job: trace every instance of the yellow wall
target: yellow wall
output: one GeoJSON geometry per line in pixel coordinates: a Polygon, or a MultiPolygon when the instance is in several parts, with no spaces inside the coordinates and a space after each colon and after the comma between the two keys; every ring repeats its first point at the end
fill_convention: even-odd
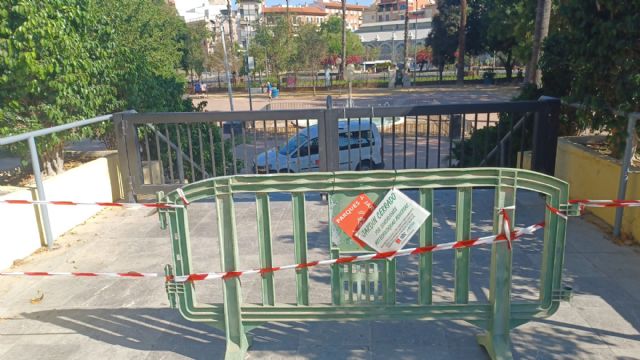
{"type": "MultiPolygon", "coordinates": [[[[556,161],[555,176],[566,181],[570,184],[570,199],[579,199],[611,200],[617,198],[618,186],[621,168],[620,162],[598,153],[578,143],[578,141],[584,141],[585,137],[567,137],[559,139],[556,161]]],[[[640,208],[626,208],[624,211],[622,231],[624,235],[632,235],[636,241],[640,241],[640,208]]],[[[627,186],[626,199],[640,199],[640,172],[636,169],[632,169],[629,174],[629,180],[627,186]]],[[[614,224],[615,208],[589,208],[588,210],[611,226],[614,224]]]]}
{"type": "MultiPolygon", "coordinates": [[[[48,200],[65,200],[81,202],[108,202],[120,199],[123,195],[117,162],[118,158],[116,153],[91,161],[57,176],[44,180],[45,194],[48,200]]],[[[33,205],[6,205],[0,207],[0,239],[0,270],[8,267],[16,260],[26,257],[45,244],[38,215],[33,205]]],[[[52,206],[49,209],[52,231],[55,238],[63,234],[98,213],[102,208],[95,206],[52,206]]],[[[36,200],[36,192],[31,189],[24,189],[0,196],[0,199],[17,199],[36,200]]]]}

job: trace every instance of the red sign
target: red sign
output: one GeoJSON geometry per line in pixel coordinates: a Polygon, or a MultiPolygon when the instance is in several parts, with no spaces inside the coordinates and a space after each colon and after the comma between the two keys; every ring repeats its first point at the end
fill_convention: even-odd
{"type": "Polygon", "coordinates": [[[366,220],[371,214],[375,208],[375,205],[368,196],[364,194],[360,194],[341,212],[332,221],[337,225],[361,247],[367,249],[367,245],[361,240],[355,234],[366,220]]]}

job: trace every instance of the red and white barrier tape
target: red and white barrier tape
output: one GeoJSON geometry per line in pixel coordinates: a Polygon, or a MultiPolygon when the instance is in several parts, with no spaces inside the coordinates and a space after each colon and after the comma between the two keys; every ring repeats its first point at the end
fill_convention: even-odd
{"type": "Polygon", "coordinates": [[[532,234],[536,231],[544,227],[544,223],[539,223],[513,231],[508,235],[502,234],[489,236],[468,240],[452,242],[421,247],[401,249],[401,250],[355,256],[339,257],[341,258],[323,260],[300,264],[295,264],[277,267],[237,271],[209,273],[198,273],[181,276],[176,276],[172,279],[167,279],[178,282],[200,281],[214,279],[228,279],[241,276],[259,274],[265,274],[283,270],[300,269],[324,265],[340,264],[390,258],[428,253],[446,250],[466,248],[497,242],[507,241],[509,242],[524,235],[532,234]]]}
{"type": "Polygon", "coordinates": [[[42,204],[72,206],[91,206],[110,207],[133,208],[156,208],[161,209],[178,208],[182,208],[185,206],[166,203],[126,203],[104,202],[86,202],[64,201],[60,201],[48,200],[44,201],[40,200],[21,200],[15,199],[13,200],[0,200],[0,204],[25,205],[37,205],[42,204]]]}
{"type": "Polygon", "coordinates": [[[104,277],[127,278],[159,277],[163,277],[165,274],[157,273],[145,273],[133,272],[121,273],[99,272],[0,272],[0,276],[27,276],[31,277],[46,276],[53,276],[76,277],[104,277]]]}
{"type": "Polygon", "coordinates": [[[640,207],[640,200],[596,200],[580,199],[575,200],[570,200],[569,203],[572,204],[578,204],[583,207],[640,207]]]}
{"type": "MultiPolygon", "coordinates": [[[[287,270],[309,268],[322,265],[340,264],[415,255],[447,250],[467,248],[504,241],[510,242],[524,235],[532,234],[545,226],[543,222],[513,231],[509,235],[502,234],[483,237],[467,240],[420,247],[403,249],[395,251],[337,258],[310,262],[301,264],[295,264],[276,267],[238,271],[206,273],[197,273],[181,276],[167,277],[166,281],[183,282],[189,282],[218,279],[225,280],[236,277],[258,274],[266,274],[278,271],[287,270]]],[[[102,272],[98,273],[86,272],[0,272],[0,276],[57,276],[80,277],[102,277],[125,278],[163,277],[166,275],[159,273],[141,273],[137,272],[117,273],[110,273],[102,272]]]]}

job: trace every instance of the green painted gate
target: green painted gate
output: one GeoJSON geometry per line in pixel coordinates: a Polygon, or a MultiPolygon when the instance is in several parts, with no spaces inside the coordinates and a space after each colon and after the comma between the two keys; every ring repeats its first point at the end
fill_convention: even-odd
{"type": "MultiPolygon", "coordinates": [[[[396,302],[396,259],[387,259],[360,263],[332,265],[331,274],[332,304],[311,304],[309,300],[309,268],[295,269],[296,304],[283,304],[276,301],[274,272],[265,272],[261,276],[261,304],[243,303],[240,278],[234,276],[223,281],[223,304],[198,304],[194,283],[167,281],[166,287],[170,302],[187,320],[205,323],[225,331],[227,342],[226,359],[243,359],[251,343],[248,331],[270,322],[339,320],[440,319],[464,320],[487,330],[478,339],[493,359],[511,359],[509,331],[533,319],[550,316],[558,309],[560,300],[567,299],[570,293],[561,283],[565,240],[566,220],[546,210],[539,296],[536,301],[511,301],[512,253],[505,242],[493,243],[491,252],[489,301],[485,303],[469,303],[470,248],[454,250],[455,278],[453,303],[434,302],[432,298],[433,253],[419,254],[418,276],[419,282],[418,297],[415,304],[400,304],[396,302]]],[[[551,207],[565,210],[568,202],[568,184],[556,178],[527,170],[495,168],[448,169],[257,175],[241,175],[213,178],[186,185],[183,190],[189,200],[215,199],[217,214],[222,271],[235,271],[244,269],[239,261],[235,213],[233,196],[242,193],[255,193],[257,218],[259,258],[262,269],[277,266],[272,261],[272,238],[269,193],[291,193],[292,204],[294,253],[296,263],[307,263],[307,236],[305,206],[305,193],[327,193],[329,204],[326,219],[330,225],[332,212],[339,211],[346,200],[361,193],[382,194],[393,187],[403,190],[413,189],[419,191],[419,204],[433,214],[434,208],[434,190],[447,188],[456,190],[456,241],[469,239],[471,232],[472,192],[474,188],[495,188],[494,209],[506,208],[510,218],[514,220],[516,190],[522,189],[540,193],[551,207]]],[[[193,274],[191,262],[193,250],[190,245],[187,215],[188,207],[160,210],[161,225],[170,227],[174,263],[166,268],[168,277],[193,274]]],[[[342,235],[334,229],[330,229],[330,254],[333,259],[356,250],[340,239],[342,235]]],[[[422,226],[418,234],[420,247],[434,244],[432,215],[422,226]]],[[[159,201],[182,204],[179,195],[175,191],[166,195],[160,194],[159,201]]],[[[502,217],[496,210],[492,227],[496,234],[502,232],[502,217]]]]}

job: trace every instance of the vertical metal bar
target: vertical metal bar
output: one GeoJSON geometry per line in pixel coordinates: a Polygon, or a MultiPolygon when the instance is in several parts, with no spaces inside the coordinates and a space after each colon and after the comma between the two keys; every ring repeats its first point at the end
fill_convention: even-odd
{"type": "Polygon", "coordinates": [[[173,161],[171,153],[171,147],[168,142],[170,141],[170,137],[169,126],[165,124],[165,136],[167,140],[167,154],[168,158],[170,175],[170,179],[172,184],[176,182],[175,181],[173,166],[173,161]]]}
{"type": "MultiPolygon", "coordinates": [[[[300,172],[301,170],[300,157],[300,131],[298,130],[296,133],[296,158],[297,172],[300,172]]],[[[296,123],[296,129],[299,129],[299,125],[297,118],[295,121],[296,123]]]]}
{"type": "Polygon", "coordinates": [[[427,127],[426,132],[427,130],[426,139],[426,149],[425,168],[428,169],[429,167],[430,147],[430,115],[427,115],[427,127]]]}
{"type": "MultiPolygon", "coordinates": [[[[417,169],[418,167],[418,125],[419,127],[418,120],[418,116],[416,115],[415,119],[415,123],[414,142],[414,168],[417,169]]],[[[415,71],[414,74],[415,76],[415,71]]]]}
{"type": "MultiPolygon", "coordinates": [[[[457,189],[456,212],[456,241],[470,240],[472,208],[472,188],[467,187],[457,189]]],[[[468,303],[469,295],[469,279],[470,273],[469,262],[470,248],[455,249],[455,302],[458,304],[464,304],[468,303]]]]}
{"type": "MultiPolygon", "coordinates": [[[[633,155],[633,151],[635,143],[635,137],[636,133],[635,129],[637,120],[640,118],[640,113],[633,113],[628,115],[627,132],[627,136],[619,183],[617,198],[618,199],[622,200],[626,198],[626,188],[627,186],[629,169],[633,155]]],[[[621,232],[623,213],[623,208],[619,206],[616,210],[614,227],[614,231],[613,233],[615,237],[620,237],[621,232]]]]}
{"type": "Polygon", "coordinates": [[[373,125],[373,120],[371,116],[369,119],[369,128],[368,135],[369,153],[369,158],[372,163],[373,161],[373,150],[374,146],[373,133],[372,135],[373,129],[372,131],[373,125]]]}
{"type": "MultiPolygon", "coordinates": [[[[347,133],[346,131],[347,137],[347,143],[348,165],[348,170],[352,170],[351,148],[351,119],[347,117],[347,133]]],[[[341,150],[340,148],[339,151],[341,150]]]]}
{"type": "Polygon", "coordinates": [[[219,134],[220,141],[221,147],[221,154],[223,171],[223,175],[226,176],[227,174],[226,156],[225,143],[224,135],[223,130],[223,125],[221,121],[218,125],[217,130],[219,134]]]}
{"type": "Polygon", "coordinates": [[[160,173],[160,178],[161,184],[165,184],[166,182],[165,183],[164,167],[161,155],[161,151],[159,133],[158,135],[159,129],[153,129],[155,137],[156,148],[156,152],[159,163],[160,173]]]}
{"type": "Polygon", "coordinates": [[[348,295],[348,299],[350,304],[353,304],[354,282],[354,278],[353,273],[354,269],[354,265],[357,266],[357,264],[353,264],[349,263],[347,267],[348,271],[348,288],[349,290],[348,295]]]}
{"type": "Polygon", "coordinates": [[[392,259],[390,260],[383,260],[387,269],[386,274],[386,285],[384,289],[384,303],[392,305],[396,303],[396,259],[392,259]]]}
{"type": "MultiPolygon", "coordinates": [[[[152,185],[153,182],[153,167],[151,163],[150,156],[150,150],[147,131],[149,130],[145,128],[144,131],[145,150],[146,154],[147,164],[149,171],[149,180],[152,185]]],[[[144,179],[143,177],[143,181],[144,183],[144,179]]]]}
{"type": "Polygon", "coordinates": [[[361,164],[362,162],[362,153],[361,149],[362,145],[362,130],[361,119],[359,116],[358,121],[358,164],[361,164]]]}
{"type": "Polygon", "coordinates": [[[205,164],[204,159],[204,153],[202,135],[200,124],[197,125],[199,146],[200,156],[200,162],[202,179],[204,179],[206,176],[205,164]]]}
{"type": "Polygon", "coordinates": [[[405,119],[403,123],[403,169],[407,169],[407,134],[407,118],[405,115],[405,119]]]}
{"type": "Polygon", "coordinates": [[[214,144],[212,128],[211,124],[209,124],[208,129],[209,140],[211,159],[213,176],[216,177],[217,175],[216,163],[215,154],[215,144],[214,144]]]}
{"type": "Polygon", "coordinates": [[[395,119],[396,121],[395,115],[392,120],[392,169],[394,170],[396,169],[395,162],[395,154],[396,136],[395,119]]]}
{"type": "MultiPolygon", "coordinates": [[[[418,303],[422,305],[432,303],[432,275],[433,253],[429,252],[420,255],[419,260],[419,284],[418,303]]],[[[420,205],[432,214],[430,215],[420,228],[419,237],[419,246],[422,247],[433,245],[433,206],[434,190],[432,189],[421,188],[419,197],[420,205]]]]}
{"type": "Polygon", "coordinates": [[[513,119],[513,115],[517,115],[513,113],[509,117],[509,133],[508,131],[509,136],[507,140],[508,144],[507,157],[506,163],[508,167],[512,167],[512,160],[513,138],[514,132],[513,130],[514,126],[513,119]]]}
{"type": "MultiPolygon", "coordinates": [[[[518,167],[520,168],[524,168],[524,164],[525,146],[525,134],[527,123],[526,125],[526,120],[527,119],[523,120],[523,124],[521,126],[521,132],[520,151],[519,149],[520,157],[520,163],[518,167]]],[[[529,114],[524,115],[528,118],[531,115],[529,114]]]]}
{"type": "Polygon", "coordinates": [[[465,146],[464,148],[465,143],[465,139],[466,119],[466,114],[464,113],[462,114],[461,115],[462,119],[461,140],[461,157],[459,167],[466,167],[465,160],[465,146]]]}
{"type": "MultiPolygon", "coordinates": [[[[43,184],[40,165],[35,141],[34,137],[29,137],[28,142],[35,182],[38,196],[38,200],[46,201],[46,197],[43,184]]],[[[44,231],[45,239],[48,249],[52,249],[54,238],[52,232],[47,204],[41,204],[39,205],[44,231]]]]}
{"type": "MultiPolygon", "coordinates": [[[[285,123],[285,146],[288,145],[289,134],[288,133],[288,126],[289,122],[287,120],[285,123]]],[[[286,162],[287,170],[289,171],[291,170],[290,163],[290,153],[288,148],[287,147],[286,158],[286,162]]]]}
{"type": "Polygon", "coordinates": [[[275,153],[275,172],[279,172],[280,170],[279,153],[278,149],[277,128],[277,120],[273,120],[274,129],[273,134],[273,140],[274,146],[273,146],[275,153]]]}
{"type": "MultiPolygon", "coordinates": [[[[292,197],[293,223],[294,251],[295,251],[295,260],[297,264],[307,263],[307,234],[306,227],[305,204],[305,200],[304,193],[298,192],[293,192],[292,197]]],[[[309,290],[308,286],[309,282],[308,268],[304,267],[296,269],[296,297],[298,305],[309,305],[309,290]]]]}
{"type": "Polygon", "coordinates": [[[181,138],[181,134],[179,126],[179,123],[174,126],[176,127],[177,141],[177,146],[178,150],[176,152],[178,171],[179,176],[180,184],[184,184],[185,182],[184,168],[183,159],[183,154],[181,138]]]}
{"type": "Polygon", "coordinates": [[[186,127],[187,132],[188,136],[187,137],[189,153],[189,160],[191,172],[191,176],[192,182],[195,182],[195,171],[193,154],[192,137],[192,129],[191,125],[187,124],[186,127]]]}
{"type": "Polygon", "coordinates": [[[448,163],[448,167],[452,167],[452,157],[453,159],[452,152],[453,145],[452,132],[454,123],[453,120],[453,114],[449,114],[449,125],[448,129],[449,133],[449,146],[448,163]]]}
{"type": "Polygon", "coordinates": [[[442,116],[440,115],[438,115],[438,139],[437,158],[437,168],[440,168],[441,158],[441,143],[442,123],[442,116]]]}
{"type": "MultiPolygon", "coordinates": [[[[261,268],[272,268],[272,246],[271,223],[268,193],[256,193],[257,220],[260,262],[261,268]]],[[[271,306],[275,305],[274,275],[272,271],[262,274],[262,304],[271,306]]]]}
{"type": "Polygon", "coordinates": [[[311,147],[310,149],[311,139],[309,119],[306,119],[307,143],[306,142],[307,147],[307,159],[308,165],[307,170],[309,170],[310,171],[313,164],[311,162],[311,147]]]}
{"type": "MultiPolygon", "coordinates": [[[[257,162],[257,129],[256,122],[257,121],[253,120],[253,129],[252,127],[253,133],[253,145],[254,152],[253,156],[254,162],[257,162]]],[[[257,164],[256,167],[254,170],[255,173],[257,173],[257,164]]],[[[264,164],[267,165],[269,164],[264,164]]]]}
{"type": "MultiPolygon", "coordinates": [[[[380,130],[381,134],[381,159],[383,162],[384,164],[385,146],[385,133],[384,120],[384,116],[382,116],[381,118],[380,116],[381,122],[380,130]]],[[[386,169],[386,164],[385,167],[386,169]]]]}
{"type": "Polygon", "coordinates": [[[503,144],[501,140],[502,140],[500,132],[500,122],[499,120],[496,124],[497,138],[497,146],[499,146],[499,151],[498,166],[502,167],[504,166],[503,159],[503,144]]]}
{"type": "Polygon", "coordinates": [[[231,129],[231,149],[233,165],[232,170],[233,168],[233,173],[234,175],[238,173],[237,166],[236,150],[235,135],[235,129],[233,126],[231,129]]]}
{"type": "MultiPolygon", "coordinates": [[[[241,131],[243,144],[242,142],[243,152],[243,168],[241,169],[241,173],[246,167],[247,169],[248,159],[247,143],[246,130],[246,126],[247,122],[242,121],[244,122],[241,122],[242,126],[241,131]]],[[[249,75],[247,75],[248,79],[249,75]]]]}
{"type": "MultiPolygon", "coordinates": [[[[490,113],[485,114],[487,115],[486,121],[485,130],[486,135],[484,136],[485,140],[484,147],[484,153],[483,158],[486,158],[488,154],[489,149],[488,151],[489,132],[488,134],[490,123],[490,113]]],[[[487,164],[489,160],[490,159],[487,159],[487,164]]]]}
{"type": "MultiPolygon", "coordinates": [[[[477,133],[478,129],[478,115],[477,111],[474,115],[474,126],[473,135],[475,135],[477,133]]],[[[472,160],[474,167],[477,163],[477,157],[478,151],[473,151],[472,154],[472,160]]]]}

